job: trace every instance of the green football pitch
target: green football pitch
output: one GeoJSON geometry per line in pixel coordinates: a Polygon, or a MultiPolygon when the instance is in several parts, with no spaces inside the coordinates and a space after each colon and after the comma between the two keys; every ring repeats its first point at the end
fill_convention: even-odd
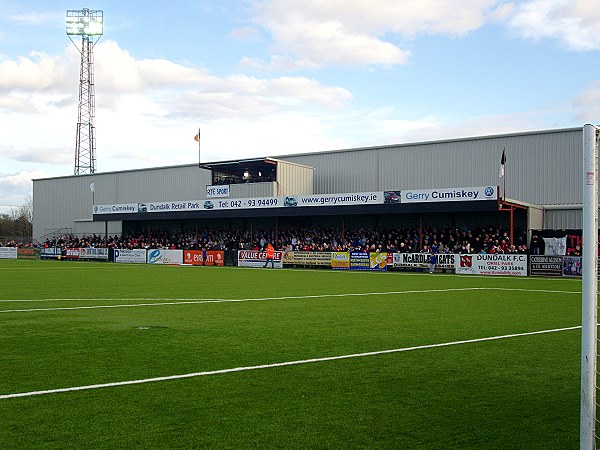
{"type": "Polygon", "coordinates": [[[572,279],[510,278],[398,272],[378,273],[336,271],[130,265],[108,263],[0,260],[0,448],[357,448],[458,449],[577,448],[579,443],[581,280],[572,279]]]}

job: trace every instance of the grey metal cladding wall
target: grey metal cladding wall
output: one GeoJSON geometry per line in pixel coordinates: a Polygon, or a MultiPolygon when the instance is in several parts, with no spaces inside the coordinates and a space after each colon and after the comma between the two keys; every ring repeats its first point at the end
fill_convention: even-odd
{"type": "Polygon", "coordinates": [[[582,129],[567,129],[531,133],[516,134],[370,148],[301,155],[281,156],[287,160],[315,167],[315,193],[328,193],[448,187],[458,187],[498,185],[503,189],[503,182],[499,178],[499,169],[502,150],[506,148],[506,196],[534,204],[558,204],[581,203],[582,129]]]}
{"type": "Polygon", "coordinates": [[[506,146],[507,161],[506,166],[506,186],[507,197],[522,200],[530,203],[547,205],[552,204],[577,204],[582,202],[582,129],[551,132],[508,138],[506,146]]]}
{"type": "Polygon", "coordinates": [[[109,204],[132,203],[152,201],[189,200],[203,199],[206,195],[206,185],[211,183],[210,171],[191,165],[183,166],[120,172],[100,173],[82,176],[73,176],[38,180],[34,180],[34,238],[38,238],[53,229],[62,228],[73,228],[73,221],[91,218],[92,194],[89,186],[93,180],[95,185],[94,204],[109,204]]]}
{"type": "Polygon", "coordinates": [[[245,183],[241,184],[234,184],[230,185],[230,198],[237,198],[260,197],[268,197],[273,196],[274,187],[274,183],[245,183]]]}
{"type": "Polygon", "coordinates": [[[428,144],[421,146],[400,147],[399,151],[381,150],[386,153],[381,159],[381,179],[384,183],[384,190],[395,188],[388,180],[394,180],[402,189],[411,188],[422,188],[500,185],[501,194],[506,180],[506,197],[536,204],[553,204],[576,203],[581,201],[581,133],[568,131],[515,136],[505,136],[428,144]],[[499,179],[500,160],[503,149],[506,149],[505,179],[499,179]]]}
{"type": "Polygon", "coordinates": [[[93,176],[80,176],[39,180],[34,181],[33,187],[34,221],[33,238],[37,239],[56,229],[63,228],[73,228],[74,220],[81,220],[92,219],[92,193],[90,189],[90,184],[93,180],[93,176]]]}
{"type": "Polygon", "coordinates": [[[547,229],[561,230],[566,229],[581,229],[583,225],[582,224],[583,215],[581,209],[575,209],[571,210],[546,210],[544,214],[544,228],[547,229]]]}
{"type": "Polygon", "coordinates": [[[362,192],[376,191],[378,170],[377,160],[378,156],[377,151],[367,150],[320,153],[294,156],[283,156],[278,158],[288,161],[314,167],[314,193],[318,194],[331,193],[362,192]]]}
{"type": "Polygon", "coordinates": [[[313,192],[313,178],[314,170],[313,168],[290,163],[286,161],[278,161],[277,170],[277,178],[279,185],[279,193],[281,196],[286,195],[311,195],[313,192]]]}
{"type": "Polygon", "coordinates": [[[157,201],[188,200],[202,199],[206,197],[206,185],[211,184],[211,178],[210,171],[193,166],[181,166],[177,167],[171,167],[114,173],[102,175],[96,181],[97,194],[96,203],[101,204],[124,203],[157,201]],[[108,195],[102,195],[105,188],[108,195]]]}

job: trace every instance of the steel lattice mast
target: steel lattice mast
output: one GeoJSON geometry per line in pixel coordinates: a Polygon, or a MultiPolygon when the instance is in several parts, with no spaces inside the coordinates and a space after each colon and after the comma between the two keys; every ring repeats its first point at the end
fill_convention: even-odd
{"type": "Polygon", "coordinates": [[[94,36],[98,36],[97,41],[103,32],[103,11],[85,9],[81,10],[67,10],[66,33],[78,49],[81,55],[79,93],[78,116],[76,136],[75,169],[75,175],[94,173],[96,164],[96,154],[95,149],[96,145],[95,132],[95,100],[94,81],[93,58],[94,36]],[[80,49],[70,36],[82,36],[80,49]]]}

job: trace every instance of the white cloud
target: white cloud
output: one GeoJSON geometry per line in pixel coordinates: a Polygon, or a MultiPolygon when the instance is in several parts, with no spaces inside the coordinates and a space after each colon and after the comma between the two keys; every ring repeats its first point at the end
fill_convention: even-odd
{"type": "Polygon", "coordinates": [[[41,52],[33,52],[27,57],[21,57],[14,60],[5,58],[0,63],[0,93],[13,92],[66,92],[78,79],[78,69],[73,70],[76,66],[72,54],[66,53],[57,57],[53,57],[41,52]]]}
{"type": "Polygon", "coordinates": [[[600,9],[597,0],[532,0],[517,5],[514,15],[509,22],[510,26],[519,32],[523,37],[536,40],[547,39],[557,40],[568,49],[580,51],[600,50],[600,9]]]}
{"type": "Polygon", "coordinates": [[[519,113],[479,116],[461,119],[441,118],[430,118],[428,126],[416,127],[406,132],[403,137],[405,142],[415,142],[435,140],[452,139],[477,136],[483,136],[532,131],[554,127],[548,126],[548,116],[552,111],[531,111],[519,113]]]}
{"type": "Polygon", "coordinates": [[[28,114],[35,113],[36,111],[35,105],[29,100],[27,98],[23,98],[16,95],[8,95],[0,97],[0,110],[4,109],[5,110],[15,112],[13,113],[28,114]]]}
{"type": "MultiPolygon", "coordinates": [[[[200,124],[208,127],[214,124],[227,142],[234,125],[255,122],[264,124],[264,128],[260,127],[263,141],[265,135],[275,135],[272,124],[277,123],[278,129],[286,129],[276,117],[293,117],[298,124],[304,114],[330,113],[344,107],[352,98],[351,92],[339,87],[324,85],[313,79],[302,77],[259,78],[242,75],[219,77],[209,74],[203,69],[160,59],[137,60],[113,41],[105,41],[95,47],[96,129],[98,170],[115,170],[143,166],[186,163],[194,160],[193,153],[172,150],[189,148],[194,129],[200,124]]],[[[36,54],[27,58],[5,59],[0,62],[0,122],[4,124],[0,131],[0,154],[8,163],[25,162],[62,166],[68,174],[71,170],[74,150],[79,63],[77,51],[69,45],[63,54],[56,56],[36,54]]],[[[244,143],[240,140],[237,145],[244,149],[244,143]]],[[[252,136],[260,142],[261,136],[252,136]]]]}
{"type": "MultiPolygon", "coordinates": [[[[305,60],[324,65],[383,64],[388,65],[405,63],[410,53],[391,43],[372,36],[366,33],[355,32],[336,20],[318,21],[305,20],[289,23],[285,26],[273,28],[276,39],[279,43],[278,48],[286,50],[292,48],[300,57],[301,62],[305,60]]],[[[303,65],[309,65],[305,61],[303,65]]]]}
{"type": "Polygon", "coordinates": [[[501,22],[499,23],[506,22],[513,15],[516,7],[512,1],[507,3],[503,3],[499,5],[490,12],[487,17],[490,21],[495,22],[501,22]]]}
{"type": "Polygon", "coordinates": [[[292,104],[314,105],[336,108],[348,101],[352,96],[344,88],[325,86],[316,81],[301,77],[285,77],[270,79],[263,79],[242,75],[234,75],[227,77],[218,77],[210,74],[202,69],[159,59],[136,60],[126,51],[120,48],[117,43],[110,41],[96,47],[96,81],[97,105],[117,108],[117,104],[127,95],[141,95],[145,99],[144,103],[153,102],[156,106],[145,113],[151,114],[194,117],[201,116],[209,116],[213,118],[246,116],[253,117],[263,114],[269,114],[281,108],[287,108],[292,104]]]}
{"type": "Polygon", "coordinates": [[[335,122],[329,122],[319,115],[312,115],[290,112],[265,116],[256,120],[248,118],[241,118],[233,120],[218,120],[210,124],[206,132],[202,130],[202,145],[207,147],[208,151],[203,151],[202,161],[215,161],[224,160],[223,155],[227,154],[227,159],[267,156],[319,151],[342,148],[348,145],[346,136],[336,137],[335,122]],[[236,129],[236,134],[228,131],[232,129],[236,129]]]}
{"type": "Polygon", "coordinates": [[[261,34],[260,30],[254,27],[247,26],[243,27],[236,28],[232,30],[228,33],[228,37],[237,40],[243,41],[256,42],[260,40],[261,34]]]}
{"type": "Polygon", "coordinates": [[[406,63],[410,56],[406,42],[419,36],[437,34],[460,37],[480,28],[488,22],[504,23],[527,39],[550,39],[558,41],[568,49],[580,51],[600,50],[600,10],[597,0],[528,0],[521,2],[494,0],[463,0],[459,6],[453,0],[407,0],[403,1],[375,0],[367,2],[360,0],[265,0],[256,2],[253,21],[271,34],[273,41],[272,55],[269,61],[246,57],[241,60],[241,65],[257,69],[284,70],[313,69],[330,65],[379,65],[386,66],[406,63]]]}
{"type": "MultiPolygon", "coordinates": [[[[390,35],[396,39],[410,39],[423,34],[444,34],[454,36],[464,35],[482,26],[498,0],[463,0],[458,8],[453,0],[413,0],[398,2],[386,0],[332,0],[325,2],[318,0],[267,0],[256,4],[254,21],[272,33],[274,44],[274,52],[280,59],[286,55],[298,59],[303,67],[327,65],[392,65],[405,63],[410,55],[408,51],[390,40],[390,35]]],[[[278,67],[275,63],[262,63],[268,67],[278,67]]]]}
{"type": "Polygon", "coordinates": [[[247,68],[253,70],[282,71],[287,72],[309,69],[318,69],[319,65],[311,60],[300,60],[288,55],[272,55],[269,62],[265,62],[259,58],[245,57],[242,58],[239,63],[240,67],[247,68]]]}
{"type": "Polygon", "coordinates": [[[44,172],[39,170],[23,170],[15,173],[0,173],[0,213],[6,213],[14,207],[18,207],[24,204],[26,199],[32,195],[32,188],[33,186],[32,179],[45,176],[44,172]]]}
{"type": "Polygon", "coordinates": [[[23,170],[16,173],[0,173],[0,185],[5,185],[13,186],[16,190],[28,187],[32,184],[32,179],[42,176],[44,172],[39,170],[23,170]]]}
{"type": "Polygon", "coordinates": [[[387,0],[374,0],[367,2],[360,0],[332,0],[325,2],[318,0],[269,0],[261,3],[257,9],[262,19],[273,23],[279,20],[282,27],[294,21],[325,23],[332,21],[339,21],[347,28],[356,32],[380,35],[390,31],[403,36],[413,37],[420,34],[433,33],[460,35],[473,31],[483,25],[487,11],[496,4],[498,0],[463,0],[459,9],[453,0],[409,0],[394,2],[387,0]]]}
{"type": "Polygon", "coordinates": [[[46,25],[50,23],[62,23],[65,16],[61,14],[46,12],[35,11],[25,14],[17,14],[11,15],[8,19],[12,22],[18,25],[34,25],[32,26],[46,25]]]}
{"type": "MultiPolygon", "coordinates": [[[[72,154],[72,150],[66,147],[56,148],[52,147],[38,146],[33,147],[25,146],[21,146],[17,147],[13,146],[6,146],[0,145],[0,155],[15,161],[40,164],[61,165],[70,163],[73,159],[72,154]]],[[[43,141],[43,136],[39,138],[43,141]]]]}
{"type": "Polygon", "coordinates": [[[577,119],[585,123],[589,123],[600,124],[600,80],[597,80],[574,99],[573,104],[577,112],[577,119]]]}

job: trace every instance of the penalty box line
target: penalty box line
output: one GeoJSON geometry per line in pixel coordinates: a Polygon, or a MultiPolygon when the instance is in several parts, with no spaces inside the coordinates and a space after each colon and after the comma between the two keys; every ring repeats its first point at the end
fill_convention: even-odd
{"type": "Polygon", "coordinates": [[[0,400],[54,394],[133,385],[168,381],[181,379],[224,374],[299,365],[375,356],[396,353],[454,346],[536,335],[546,334],[581,329],[581,326],[569,327],[489,337],[418,346],[335,356],[308,359],[251,366],[247,366],[225,369],[184,374],[150,378],[70,387],[0,395],[0,400]]]}
{"type": "Polygon", "coordinates": [[[259,298],[225,299],[177,299],[155,298],[132,298],[128,299],[116,298],[97,298],[89,299],[61,298],[35,300],[17,299],[0,299],[0,303],[19,302],[27,303],[32,302],[71,301],[111,301],[132,300],[148,301],[157,300],[153,303],[139,303],[108,305],[96,305],[65,307],[55,307],[20,309],[14,309],[0,310],[0,314],[5,313],[19,313],[53,311],[61,311],[95,309],[125,308],[138,307],[168,306],[213,303],[236,303],[257,301],[308,299],[350,297],[375,296],[428,293],[436,293],[470,291],[491,291],[495,290],[504,291],[514,291],[569,294],[581,294],[581,292],[572,291],[550,290],[534,290],[518,288],[478,287],[462,288],[417,290],[377,292],[360,293],[326,294],[295,296],[269,297],[259,298]]]}

